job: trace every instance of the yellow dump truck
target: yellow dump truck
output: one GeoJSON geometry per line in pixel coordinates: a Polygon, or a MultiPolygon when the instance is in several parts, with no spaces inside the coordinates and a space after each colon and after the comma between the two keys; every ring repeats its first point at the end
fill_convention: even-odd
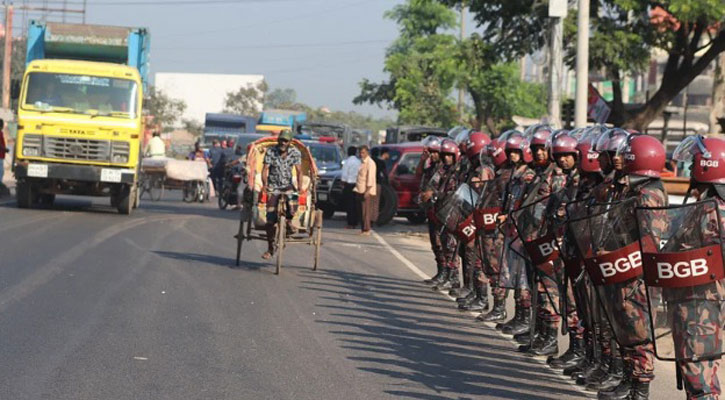
{"type": "Polygon", "coordinates": [[[143,135],[142,100],[148,72],[148,49],[149,37],[145,29],[83,25],[42,23],[32,22],[28,34],[27,64],[18,99],[18,132],[13,163],[17,186],[17,205],[22,208],[53,204],[56,194],[65,194],[110,197],[110,204],[123,214],[129,214],[139,204],[137,187],[140,157],[140,145],[143,135]]]}

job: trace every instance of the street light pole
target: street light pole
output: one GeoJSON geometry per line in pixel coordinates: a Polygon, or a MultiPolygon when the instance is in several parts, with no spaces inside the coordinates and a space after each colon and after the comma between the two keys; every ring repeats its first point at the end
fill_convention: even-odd
{"type": "Polygon", "coordinates": [[[586,126],[587,120],[588,91],[589,83],[588,77],[589,63],[589,24],[590,0],[578,0],[578,19],[577,42],[576,75],[575,121],[575,127],[582,127],[586,126]]]}

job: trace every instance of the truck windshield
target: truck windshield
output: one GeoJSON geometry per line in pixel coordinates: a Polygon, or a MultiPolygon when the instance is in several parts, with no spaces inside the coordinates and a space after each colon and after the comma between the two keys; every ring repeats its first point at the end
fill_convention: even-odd
{"type": "Polygon", "coordinates": [[[138,90],[136,82],[126,79],[72,74],[30,73],[28,77],[25,105],[41,111],[52,112],[64,112],[135,119],[137,112],[137,106],[138,90]]]}

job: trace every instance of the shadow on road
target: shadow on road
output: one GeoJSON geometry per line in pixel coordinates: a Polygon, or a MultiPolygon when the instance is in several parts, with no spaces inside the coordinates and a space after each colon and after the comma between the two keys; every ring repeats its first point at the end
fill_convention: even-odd
{"type": "MultiPolygon", "coordinates": [[[[207,254],[192,253],[165,251],[156,250],[152,253],[162,257],[181,261],[185,261],[199,265],[219,267],[223,267],[232,269],[263,270],[267,270],[271,273],[274,272],[274,265],[271,261],[259,262],[245,260],[241,260],[240,266],[236,267],[234,259],[207,254]]],[[[283,269],[305,270],[309,271],[310,267],[295,265],[290,265],[284,264],[283,269]]]]}
{"type": "Polygon", "coordinates": [[[322,270],[316,273],[301,272],[303,289],[322,293],[318,307],[327,309],[331,318],[316,322],[329,325],[340,346],[353,352],[349,359],[358,364],[358,370],[389,377],[394,382],[386,387],[385,393],[392,396],[416,399],[454,399],[484,396],[491,398],[520,399],[558,399],[585,396],[565,383],[547,367],[515,352],[511,343],[503,339],[491,329],[478,326],[468,314],[458,313],[451,303],[419,282],[341,271],[322,270]]]}

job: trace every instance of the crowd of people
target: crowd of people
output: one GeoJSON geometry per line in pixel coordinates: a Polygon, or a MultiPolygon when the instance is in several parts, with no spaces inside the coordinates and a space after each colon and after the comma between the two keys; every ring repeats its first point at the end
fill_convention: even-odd
{"type": "Polygon", "coordinates": [[[686,138],[672,155],[678,164],[690,169],[691,184],[684,204],[671,206],[661,177],[665,166],[665,146],[653,137],[622,129],[597,126],[567,131],[536,124],[524,132],[509,130],[493,140],[484,133],[463,131],[451,138],[426,137],[424,155],[417,171],[422,180],[419,202],[428,215],[429,235],[438,273],[426,281],[433,289],[455,295],[459,310],[480,312],[476,320],[495,323],[498,330],[520,342],[519,351],[531,356],[547,357],[547,365],[569,376],[590,391],[596,391],[600,399],[648,399],[650,382],[655,378],[654,357],[676,362],[678,382],[683,384],[689,399],[716,399],[721,394],[717,374],[723,347],[722,327],[725,323],[722,252],[725,212],[725,139],[697,136],[686,138]],[[558,332],[568,334],[568,349],[560,354],[558,332]],[[513,293],[514,315],[508,315],[505,301],[513,293]]]}

